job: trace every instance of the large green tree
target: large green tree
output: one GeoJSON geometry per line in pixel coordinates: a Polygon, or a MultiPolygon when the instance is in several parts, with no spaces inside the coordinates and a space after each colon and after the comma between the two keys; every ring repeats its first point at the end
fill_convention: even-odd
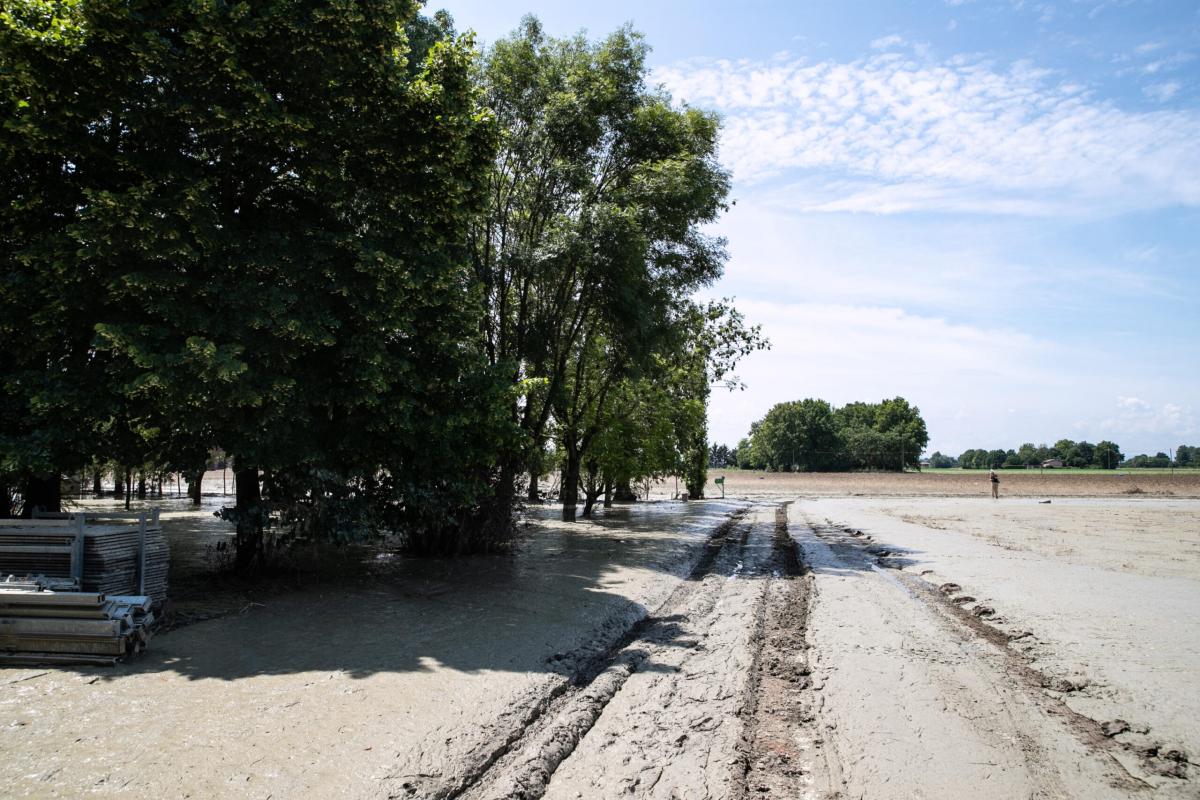
{"type": "MultiPolygon", "coordinates": [[[[283,0],[250,4],[89,0],[73,4],[30,2],[5,19],[5,102],[11,112],[0,157],[27,173],[5,185],[4,268],[26,282],[2,297],[6,322],[35,341],[35,353],[15,369],[37,374],[6,400],[6,414],[25,408],[46,408],[29,430],[42,433],[69,416],[79,392],[93,391],[88,415],[70,417],[83,435],[125,407],[133,429],[158,430],[170,442],[214,444],[233,456],[238,472],[239,557],[245,562],[262,553],[260,474],[279,502],[317,503],[338,492],[346,499],[387,498],[386,511],[425,546],[457,550],[472,546],[462,513],[484,498],[498,385],[471,344],[480,314],[465,247],[467,222],[479,208],[495,130],[472,83],[473,50],[445,24],[419,19],[415,1],[283,0]]],[[[87,446],[50,442],[17,457],[30,467],[42,461],[59,471],[87,446]]]]}
{"type": "Polygon", "coordinates": [[[1104,469],[1116,469],[1124,459],[1119,447],[1116,443],[1106,440],[1102,440],[1095,446],[1093,454],[1093,464],[1098,467],[1104,469]]]}
{"type": "Polygon", "coordinates": [[[521,435],[503,454],[494,478],[496,506],[489,524],[501,530],[508,525],[517,478],[535,464],[553,423],[564,453],[564,517],[573,519],[576,481],[616,385],[646,369],[668,336],[690,293],[719,277],[725,256],[723,242],[701,232],[723,210],[730,179],[716,160],[718,124],[714,115],[675,106],[667,95],[647,84],[646,47],[640,35],[625,27],[598,43],[580,37],[557,39],[546,36],[537,20],[528,16],[514,34],[496,43],[486,55],[482,75],[487,105],[494,111],[501,135],[499,152],[488,178],[486,210],[471,230],[472,261],[485,306],[478,325],[490,362],[504,371],[514,391],[507,414],[521,435]]]}

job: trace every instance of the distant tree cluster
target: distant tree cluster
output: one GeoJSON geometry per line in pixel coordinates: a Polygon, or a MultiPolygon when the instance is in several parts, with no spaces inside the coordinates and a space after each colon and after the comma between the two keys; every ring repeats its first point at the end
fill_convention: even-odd
{"type": "Polygon", "coordinates": [[[909,404],[905,398],[897,397],[877,403],[857,402],[838,408],[823,400],[813,399],[781,403],[770,409],[764,418],[752,424],[749,436],[740,441],[736,449],[738,467],[782,471],[900,470],[910,467],[919,467],[919,457],[929,439],[926,426],[918,408],[909,404]]]}
{"type": "Polygon", "coordinates": [[[1200,467],[1200,446],[1179,446],[1176,450],[1175,458],[1177,467],[1200,467]]]}
{"type": "Polygon", "coordinates": [[[709,450],[709,455],[708,464],[710,468],[726,468],[737,467],[738,448],[730,448],[725,445],[721,445],[713,444],[709,450]]]}
{"type": "Polygon", "coordinates": [[[1064,466],[1081,468],[1092,467],[1104,469],[1115,469],[1122,464],[1124,458],[1117,443],[1105,440],[1094,445],[1086,441],[1063,439],[1051,446],[1025,443],[1015,450],[968,449],[958,457],[958,466],[964,469],[985,469],[1022,468],[1042,465],[1045,461],[1057,458],[1063,461],[1064,466]]]}
{"type": "Polygon", "coordinates": [[[930,467],[940,469],[953,468],[959,465],[958,459],[954,457],[945,455],[938,451],[936,451],[928,458],[930,467]]]}
{"type": "Polygon", "coordinates": [[[1130,457],[1121,466],[1131,468],[1166,468],[1175,467],[1188,468],[1200,467],[1200,447],[1194,446],[1180,446],[1176,449],[1174,461],[1167,453],[1160,451],[1153,456],[1142,454],[1130,457]]]}

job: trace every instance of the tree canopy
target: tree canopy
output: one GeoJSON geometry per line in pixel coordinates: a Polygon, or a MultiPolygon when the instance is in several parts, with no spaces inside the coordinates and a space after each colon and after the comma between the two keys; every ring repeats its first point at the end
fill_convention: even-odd
{"type": "Polygon", "coordinates": [[[763,419],[752,424],[749,437],[741,441],[737,448],[739,467],[780,471],[899,470],[919,466],[920,455],[928,442],[928,433],[919,409],[898,397],[876,403],[855,402],[837,409],[824,400],[811,399],[777,404],[771,408],[763,419]]]}
{"type": "Polygon", "coordinates": [[[226,515],[238,525],[238,556],[244,567],[263,557],[264,524],[316,532],[337,539],[380,527],[400,532],[413,549],[454,554],[507,543],[521,477],[541,474],[551,448],[562,457],[564,517],[572,518],[581,477],[609,484],[677,470],[701,493],[707,461],[706,408],[711,386],[728,382],[736,359],[766,343],[729,303],[699,303],[692,295],[721,276],[725,243],[703,231],[725,209],[730,177],[717,160],[719,122],[714,114],[682,106],[647,81],[646,44],[630,27],[599,40],[548,37],[533,17],[481,55],[445,14],[423,17],[415,0],[274,0],[253,4],[13,0],[0,15],[0,101],[8,114],[0,132],[0,334],[23,345],[0,353],[0,497],[15,487],[26,508],[57,506],[60,475],[85,467],[201,474],[213,448],[229,456],[238,474],[238,502],[226,515]]]}

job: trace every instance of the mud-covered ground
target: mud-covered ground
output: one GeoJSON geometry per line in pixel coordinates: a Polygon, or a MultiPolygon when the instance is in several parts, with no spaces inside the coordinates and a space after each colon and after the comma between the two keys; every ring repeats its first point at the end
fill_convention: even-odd
{"type": "MultiPolygon", "coordinates": [[[[451,562],[375,556],[369,570],[233,603],[225,615],[157,635],[144,658],[112,669],[0,669],[0,782],[5,797],[175,797],[652,798],[849,797],[859,798],[1200,797],[1195,764],[1200,732],[1200,504],[1174,483],[1158,494],[1082,498],[921,496],[897,491],[885,480],[879,493],[817,491],[749,473],[727,482],[727,501],[641,503],[571,526],[556,522],[553,508],[535,511],[514,555],[451,562]]],[[[199,513],[172,506],[168,536],[201,567],[224,532],[207,518],[217,497],[199,513]]]]}

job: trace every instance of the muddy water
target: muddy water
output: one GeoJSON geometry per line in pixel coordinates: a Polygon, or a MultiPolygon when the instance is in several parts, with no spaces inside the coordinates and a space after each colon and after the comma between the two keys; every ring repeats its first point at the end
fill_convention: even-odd
{"type": "MultiPolygon", "coordinates": [[[[616,509],[596,521],[569,525],[552,520],[553,510],[536,511],[514,555],[454,561],[394,559],[385,574],[351,583],[322,584],[246,607],[239,613],[156,636],[145,658],[113,669],[0,670],[0,783],[10,797],[76,797],[82,792],[130,796],[283,797],[444,796],[480,769],[538,714],[544,699],[564,690],[582,663],[603,651],[683,582],[709,535],[735,506],[674,503],[616,509]],[[130,747],[131,726],[148,746],[130,747]]],[[[194,527],[187,527],[184,513],[172,524],[178,537],[221,535],[196,513],[194,527]]]]}

